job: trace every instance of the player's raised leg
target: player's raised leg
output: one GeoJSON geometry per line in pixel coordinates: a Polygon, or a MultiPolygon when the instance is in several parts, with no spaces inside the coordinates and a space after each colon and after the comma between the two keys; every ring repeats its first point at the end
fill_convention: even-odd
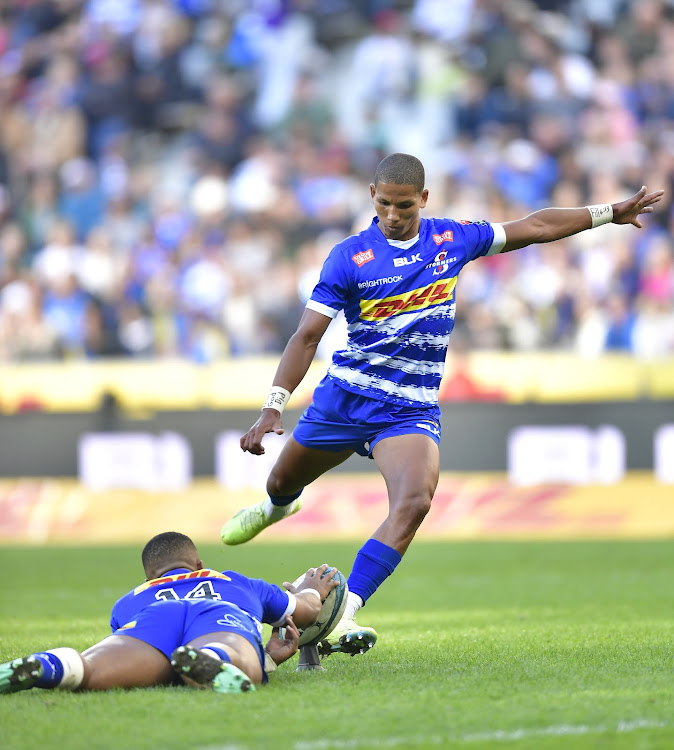
{"type": "Polygon", "coordinates": [[[356,613],[394,571],[408,547],[429,509],[439,478],[439,450],[435,441],[423,434],[415,433],[384,438],[373,448],[373,456],[386,482],[389,501],[389,514],[383,523],[359,551],[348,579],[349,591],[348,603],[344,615],[323,646],[323,653],[329,652],[362,653],[372,647],[377,637],[376,630],[359,626],[355,620],[356,613]]]}
{"type": "Polygon", "coordinates": [[[297,512],[301,506],[300,494],[305,487],[324,473],[345,461],[353,452],[352,450],[332,451],[319,450],[303,446],[290,436],[269,475],[266,488],[269,497],[261,502],[243,509],[223,525],[221,532],[221,540],[229,546],[247,542],[272,524],[297,512]]]}

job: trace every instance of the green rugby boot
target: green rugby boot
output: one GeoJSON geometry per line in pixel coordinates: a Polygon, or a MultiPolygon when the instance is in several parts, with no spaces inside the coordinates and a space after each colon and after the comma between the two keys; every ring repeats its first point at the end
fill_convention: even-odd
{"type": "Polygon", "coordinates": [[[185,646],[179,646],[173,653],[171,657],[171,664],[175,672],[186,679],[187,683],[195,687],[205,689],[211,688],[216,692],[222,694],[235,694],[255,691],[256,687],[244,672],[230,663],[222,661],[196,648],[185,646]]]}
{"type": "Polygon", "coordinates": [[[327,637],[318,644],[319,656],[325,657],[335,653],[344,653],[354,656],[358,654],[363,654],[373,648],[377,640],[377,633],[372,627],[360,627],[353,618],[342,618],[335,628],[327,637]]]}
{"type": "Polygon", "coordinates": [[[297,498],[288,505],[275,507],[271,517],[266,516],[267,499],[243,509],[237,513],[228,521],[224,524],[221,530],[221,541],[227,545],[237,545],[249,541],[266,528],[275,523],[298,512],[302,506],[301,498],[297,498]]]}
{"type": "Polygon", "coordinates": [[[43,673],[43,665],[37,657],[31,656],[15,659],[12,661],[0,665],[0,694],[8,693],[12,693],[32,688],[43,673]]]}
{"type": "Polygon", "coordinates": [[[222,694],[233,694],[256,691],[256,686],[242,670],[229,663],[223,663],[220,671],[213,681],[212,685],[214,692],[222,694]]]}

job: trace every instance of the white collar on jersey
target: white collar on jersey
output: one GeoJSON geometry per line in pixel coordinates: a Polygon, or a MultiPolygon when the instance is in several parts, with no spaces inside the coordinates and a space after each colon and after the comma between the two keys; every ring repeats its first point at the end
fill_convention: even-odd
{"type": "Polygon", "coordinates": [[[397,248],[404,249],[408,249],[414,245],[419,239],[419,233],[416,236],[408,240],[403,241],[401,240],[395,240],[387,239],[387,242],[391,245],[397,248]]]}

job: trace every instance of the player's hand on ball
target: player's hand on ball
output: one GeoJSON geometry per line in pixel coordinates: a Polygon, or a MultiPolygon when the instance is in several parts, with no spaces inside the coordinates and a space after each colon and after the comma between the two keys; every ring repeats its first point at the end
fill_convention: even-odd
{"type": "Polygon", "coordinates": [[[348,592],[348,583],[343,574],[336,568],[324,564],[315,569],[311,568],[291,584],[287,582],[284,585],[287,590],[298,595],[296,608],[293,617],[300,631],[299,647],[318,644],[330,634],[343,615],[347,604],[348,592]],[[310,591],[319,594],[321,605],[314,593],[301,596],[302,591],[310,591]]]}
{"type": "Polygon", "coordinates": [[[297,594],[306,589],[315,589],[320,595],[321,601],[324,601],[332,589],[336,588],[340,583],[334,579],[336,572],[336,568],[332,568],[327,564],[323,564],[317,568],[310,568],[301,580],[294,583],[284,582],[283,587],[292,593],[297,594]]]}

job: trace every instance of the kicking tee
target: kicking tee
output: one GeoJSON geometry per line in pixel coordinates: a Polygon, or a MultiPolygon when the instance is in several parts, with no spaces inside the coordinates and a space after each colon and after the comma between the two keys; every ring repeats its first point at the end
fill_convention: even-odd
{"type": "Polygon", "coordinates": [[[432,406],[437,404],[448,344],[455,317],[455,289],[459,270],[476,257],[497,254],[505,246],[505,232],[501,224],[421,218],[418,238],[405,242],[388,241],[378,227],[376,216],[369,228],[336,244],[324,263],[319,280],[306,307],[332,318],[343,308],[348,325],[347,347],[334,353],[328,374],[338,385],[350,392],[407,406],[432,406]]]}
{"type": "Polygon", "coordinates": [[[110,623],[113,632],[134,620],[139,612],[157,601],[183,600],[198,602],[210,601],[234,605],[252,617],[257,623],[282,624],[286,614],[292,614],[295,608],[295,599],[294,595],[261,579],[250,578],[233,571],[218,572],[210,569],[191,571],[184,569],[173,569],[160,578],[144,582],[119,599],[113,606],[110,623]]]}

